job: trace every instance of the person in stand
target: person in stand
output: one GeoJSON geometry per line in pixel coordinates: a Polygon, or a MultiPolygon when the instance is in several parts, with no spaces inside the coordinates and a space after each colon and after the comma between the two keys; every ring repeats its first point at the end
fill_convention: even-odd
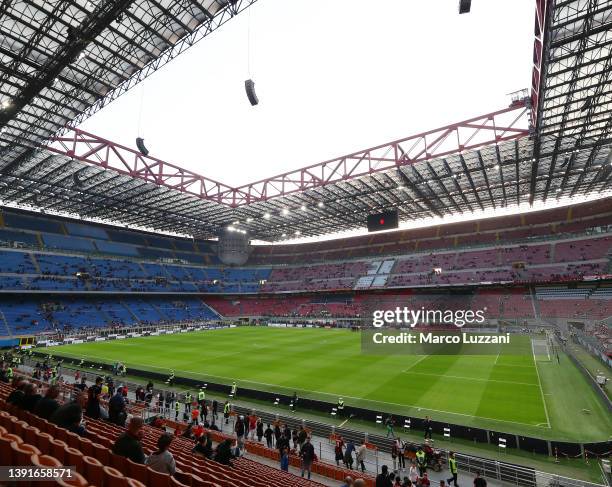
{"type": "Polygon", "coordinates": [[[343,449],[344,447],[344,443],[343,438],[340,436],[336,438],[334,449],[336,465],[339,466],[344,457],[343,449]]]}
{"type": "Polygon", "coordinates": [[[59,404],[57,400],[60,391],[58,386],[52,386],[47,389],[45,396],[36,404],[34,410],[34,414],[44,419],[49,420],[53,413],[59,408],[59,404]]]}
{"type": "Polygon", "coordinates": [[[115,394],[108,402],[108,407],[109,421],[119,426],[123,427],[127,418],[126,404],[122,392],[121,388],[118,388],[115,394]]]}
{"type": "Polygon", "coordinates": [[[258,441],[259,443],[260,441],[261,444],[264,433],[263,422],[261,418],[257,418],[256,429],[256,434],[258,441]]]}
{"type": "Polygon", "coordinates": [[[102,377],[97,377],[94,385],[89,388],[88,393],[88,401],[86,409],[86,415],[93,419],[100,419],[101,416],[99,399],[102,392],[101,386],[103,381],[102,377]]]}
{"type": "Polygon", "coordinates": [[[224,465],[231,465],[231,459],[235,457],[232,453],[232,443],[231,439],[227,439],[218,445],[214,458],[215,461],[224,465]]]}
{"type": "Polygon", "coordinates": [[[268,422],[266,430],[264,432],[264,436],[266,439],[266,444],[268,448],[272,448],[273,446],[273,441],[272,439],[274,435],[273,429],[272,431],[271,426],[268,422]]]}
{"type": "Polygon", "coordinates": [[[235,398],[236,398],[237,392],[237,385],[235,381],[232,384],[231,388],[231,392],[230,397],[235,398]]]}
{"type": "Polygon", "coordinates": [[[367,448],[365,439],[357,450],[356,457],[356,466],[358,470],[361,467],[362,472],[365,472],[365,466],[364,462],[366,458],[367,450],[367,448]]]}
{"type": "Polygon", "coordinates": [[[404,449],[405,445],[404,444],[398,436],[395,441],[394,443],[396,447],[397,451],[397,456],[398,464],[397,468],[403,471],[406,467],[405,462],[404,449]]]}
{"type": "Polygon", "coordinates": [[[457,463],[454,452],[450,452],[449,455],[448,461],[449,469],[451,476],[447,481],[447,482],[450,487],[451,482],[453,482],[455,487],[458,487],[457,480],[458,474],[458,470],[457,463]]]}
{"type": "Polygon", "coordinates": [[[191,392],[187,392],[185,395],[184,401],[185,405],[185,410],[186,412],[190,412],[191,411],[192,403],[192,397],[191,392]]]}
{"type": "Polygon", "coordinates": [[[238,440],[240,441],[245,434],[245,424],[243,420],[243,416],[240,416],[238,420],[239,421],[236,421],[235,427],[234,429],[238,440]]]}
{"type": "Polygon", "coordinates": [[[487,483],[485,479],[481,476],[479,471],[476,471],[474,481],[473,480],[474,487],[487,487],[487,483]]]}
{"type": "Polygon", "coordinates": [[[218,411],[218,403],[216,399],[213,399],[212,404],[212,408],[211,412],[213,419],[213,423],[214,425],[214,420],[218,419],[217,415],[218,411]]]}
{"type": "Polygon", "coordinates": [[[280,454],[280,469],[283,471],[288,472],[289,470],[289,461],[288,448],[283,448],[283,449],[280,454]]]}
{"type": "Polygon", "coordinates": [[[165,433],[158,438],[157,445],[157,450],[146,459],[145,464],[151,468],[151,469],[164,474],[174,475],[176,471],[176,463],[172,454],[169,450],[170,445],[173,439],[173,434],[165,433]]]}
{"type": "Polygon", "coordinates": [[[203,387],[199,390],[197,399],[199,408],[203,411],[203,410],[205,406],[205,400],[206,396],[204,388],[203,387]]]}
{"type": "Polygon", "coordinates": [[[307,479],[311,479],[311,473],[312,463],[315,461],[316,457],[314,448],[310,441],[310,438],[307,438],[304,444],[301,449],[300,454],[302,461],[301,477],[303,477],[306,470],[308,473],[307,479]]]}
{"type": "Polygon", "coordinates": [[[199,420],[198,422],[200,412],[198,408],[193,408],[191,412],[191,420],[193,424],[197,425],[199,424],[199,420]]]}
{"type": "Polygon", "coordinates": [[[381,473],[376,476],[375,483],[375,487],[393,487],[392,482],[389,475],[388,468],[385,464],[381,468],[381,473]]]}
{"type": "Polygon", "coordinates": [[[230,401],[225,401],[223,409],[223,413],[226,425],[229,424],[229,418],[231,410],[231,406],[229,402],[230,401]]]}
{"type": "Polygon", "coordinates": [[[200,455],[208,459],[212,458],[213,453],[212,440],[209,433],[205,434],[207,435],[203,435],[199,438],[197,443],[193,450],[192,450],[194,454],[200,455]]]}
{"type": "Polygon", "coordinates": [[[275,444],[278,448],[278,443],[282,435],[281,428],[280,430],[280,426],[277,421],[274,427],[274,430],[275,444]]]}
{"type": "Polygon", "coordinates": [[[416,453],[416,459],[417,465],[419,472],[419,476],[423,476],[424,473],[426,473],[427,466],[426,459],[426,455],[421,446],[420,445],[416,453]]]}
{"type": "Polygon", "coordinates": [[[129,458],[131,460],[136,463],[145,463],[145,456],[141,442],[144,435],[143,427],[144,423],[143,419],[135,416],[129,422],[126,432],[121,434],[113,446],[112,450],[114,454],[129,458]]]}
{"type": "Polygon", "coordinates": [[[344,455],[344,462],[346,466],[346,468],[351,469],[352,469],[353,465],[353,458],[352,454],[355,449],[353,442],[349,439],[346,448],[344,455]]]}
{"type": "Polygon", "coordinates": [[[179,401],[176,401],[175,404],[175,421],[178,421],[178,419],[180,411],[180,405],[179,401]]]}

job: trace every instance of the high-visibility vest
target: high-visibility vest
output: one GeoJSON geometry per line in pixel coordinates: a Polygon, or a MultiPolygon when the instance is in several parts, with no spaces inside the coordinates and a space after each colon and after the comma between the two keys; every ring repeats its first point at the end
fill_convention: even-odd
{"type": "Polygon", "coordinates": [[[343,409],[344,407],[344,401],[340,400],[338,402],[338,409],[343,409]]]}
{"type": "Polygon", "coordinates": [[[198,399],[199,401],[203,401],[205,398],[205,393],[204,391],[200,391],[198,394],[198,399]]]}
{"type": "Polygon", "coordinates": [[[192,401],[192,397],[190,393],[188,393],[185,397],[185,402],[186,404],[190,404],[192,401]]]}
{"type": "Polygon", "coordinates": [[[449,458],[449,468],[451,473],[454,474],[458,472],[457,467],[456,459],[454,458],[449,458]]]}
{"type": "Polygon", "coordinates": [[[180,403],[177,401],[176,400],[175,406],[175,410],[178,411],[179,411],[180,407],[180,403]]]}
{"type": "Polygon", "coordinates": [[[224,412],[225,414],[229,414],[231,406],[229,403],[226,403],[224,406],[224,412]]]}
{"type": "Polygon", "coordinates": [[[416,454],[417,462],[420,464],[424,464],[425,460],[425,454],[422,450],[418,450],[416,454]]]}
{"type": "Polygon", "coordinates": [[[232,393],[236,393],[237,389],[237,385],[235,384],[233,384],[231,390],[232,393]]]}
{"type": "Polygon", "coordinates": [[[13,369],[10,367],[8,367],[7,370],[7,378],[12,379],[13,377],[13,369]]]}

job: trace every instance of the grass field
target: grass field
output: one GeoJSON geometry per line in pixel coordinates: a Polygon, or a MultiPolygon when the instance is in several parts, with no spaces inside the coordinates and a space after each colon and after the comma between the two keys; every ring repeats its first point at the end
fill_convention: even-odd
{"type": "Polygon", "coordinates": [[[174,369],[177,375],[224,383],[236,380],[239,386],[290,394],[295,390],[299,396],[335,402],[342,395],[347,404],[401,414],[423,417],[428,414],[434,419],[524,435],[568,441],[606,441],[612,433],[612,418],[580,372],[565,355],[561,355],[561,362],[536,360],[531,353],[531,337],[514,336],[525,348],[525,355],[469,356],[446,355],[426,356],[395,355],[377,356],[362,354],[359,334],[343,330],[254,328],[248,327],[63,346],[48,349],[52,354],[108,362],[123,361],[129,367],[165,372],[174,369]]]}

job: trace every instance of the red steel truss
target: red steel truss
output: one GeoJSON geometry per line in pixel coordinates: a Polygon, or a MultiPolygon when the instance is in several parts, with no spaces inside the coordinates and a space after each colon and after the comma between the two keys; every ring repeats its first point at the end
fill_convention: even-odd
{"type": "Polygon", "coordinates": [[[529,104],[527,98],[514,103],[507,108],[377,146],[235,188],[155,158],[81,130],[72,128],[64,135],[54,137],[46,148],[55,153],[64,155],[84,163],[97,166],[208,200],[235,208],[284,196],[420,162],[443,157],[527,136],[528,128],[522,128],[529,104]]]}

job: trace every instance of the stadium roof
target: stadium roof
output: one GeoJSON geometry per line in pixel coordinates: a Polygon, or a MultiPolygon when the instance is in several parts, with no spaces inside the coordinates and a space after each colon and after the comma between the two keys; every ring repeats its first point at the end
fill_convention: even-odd
{"type": "MultiPolygon", "coordinates": [[[[96,48],[110,57],[101,65],[72,51],[72,62],[62,73],[72,73],[56,89],[52,82],[24,104],[21,93],[34,84],[44,69],[30,73],[22,84],[17,83],[19,72],[29,73],[22,60],[31,61],[29,53],[45,48],[48,36],[31,36],[31,47],[24,46],[30,32],[2,22],[0,29],[10,31],[21,47],[10,72],[3,69],[0,91],[11,95],[12,105],[0,117],[4,150],[0,164],[0,199],[15,204],[119,223],[202,237],[216,236],[220,227],[236,222],[257,239],[269,240],[334,233],[363,227],[368,213],[396,207],[402,220],[414,220],[578,195],[604,193],[610,189],[611,159],[610,83],[612,3],[594,0],[557,1],[537,0],[533,75],[530,95],[519,93],[506,109],[357,152],[237,188],[232,187],[79,130],[62,127],[70,121],[72,125],[126,89],[130,81],[107,73],[115,82],[114,91],[99,86],[98,98],[90,96],[87,108],[69,96],[77,89],[65,83],[79,79],[78,87],[92,87],[79,70],[83,64],[92,76],[100,68],[118,64],[135,79],[145,77],[148,67],[126,62],[143,38],[158,38],[140,23],[154,23],[157,16],[146,16],[138,23],[136,7],[150,2],[133,2],[131,9],[113,10],[124,25],[130,17],[131,41],[110,51],[89,40],[87,52],[96,48]],[[48,146],[39,149],[38,143],[47,140],[48,146]]],[[[207,30],[251,3],[211,1],[163,2],[167,7],[192,6],[188,18],[168,17],[170,28],[154,27],[178,43],[187,36],[188,19],[207,30]],[[197,5],[213,15],[198,13],[197,5]]],[[[36,22],[38,31],[56,28],[33,15],[20,23],[36,22]]],[[[109,26],[99,35],[119,36],[109,26]]],[[[99,39],[102,46],[115,44],[99,39]]],[[[0,52],[5,57],[6,45],[0,52]]]]}

